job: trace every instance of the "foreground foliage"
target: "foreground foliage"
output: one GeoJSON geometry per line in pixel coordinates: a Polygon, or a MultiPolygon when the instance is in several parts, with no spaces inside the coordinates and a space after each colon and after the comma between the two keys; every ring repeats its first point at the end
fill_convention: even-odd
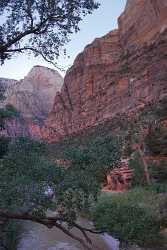
{"type": "Polygon", "coordinates": [[[69,35],[79,30],[78,24],[87,14],[91,14],[99,6],[94,0],[60,0],[24,0],[4,0],[0,2],[0,14],[2,18],[2,21],[0,25],[0,60],[2,64],[8,59],[10,59],[14,55],[26,52],[32,53],[36,56],[42,56],[47,61],[51,63],[55,62],[60,53],[61,48],[69,41],[69,35]]]}
{"type": "Polygon", "coordinates": [[[150,170],[152,178],[155,183],[167,183],[167,162],[162,160],[163,161],[161,161],[158,163],[153,163],[151,166],[150,170]]]}
{"type": "Polygon", "coordinates": [[[132,181],[132,185],[133,187],[138,186],[143,186],[145,184],[144,171],[144,167],[142,162],[138,153],[134,153],[133,158],[132,157],[129,161],[129,167],[133,169],[134,171],[134,175],[132,181]]]}
{"type": "Polygon", "coordinates": [[[106,136],[102,137],[98,136],[96,137],[92,137],[85,145],[78,147],[71,147],[67,150],[65,152],[64,157],[69,160],[70,160],[72,164],[71,165],[76,168],[75,169],[80,171],[81,169],[85,171],[87,171],[87,175],[95,176],[94,177],[94,186],[97,181],[100,183],[104,183],[105,180],[108,173],[112,169],[117,166],[120,160],[121,156],[121,150],[120,143],[117,137],[110,136],[106,136]]]}
{"type": "Polygon", "coordinates": [[[4,226],[0,228],[0,249],[11,250],[17,250],[17,246],[18,246],[19,239],[21,232],[21,228],[20,224],[14,221],[9,221],[4,224],[6,225],[2,225],[4,226]]]}
{"type": "MultiPolygon", "coordinates": [[[[95,157],[97,153],[93,146],[84,150],[85,151],[74,149],[65,153],[70,159],[70,167],[66,167],[60,166],[56,163],[48,159],[47,146],[43,143],[31,140],[27,138],[19,138],[9,143],[7,152],[0,161],[0,217],[4,219],[28,220],[42,224],[50,228],[55,226],[74,239],[79,241],[86,249],[90,249],[90,241],[86,233],[87,232],[97,233],[93,230],[85,228],[77,224],[77,218],[80,212],[88,208],[97,198],[101,183],[97,177],[100,170],[100,165],[96,165],[95,157]],[[69,230],[74,227],[79,229],[82,233],[87,243],[82,239],[76,236],[69,230]],[[47,210],[56,210],[58,214],[52,217],[47,216],[47,210]]],[[[111,165],[117,162],[119,158],[117,152],[117,147],[111,137],[109,141],[92,141],[92,145],[96,145],[97,152],[100,153],[100,146],[106,148],[104,151],[108,149],[110,153],[110,161],[111,165]],[[116,158],[112,158],[115,154],[116,158]]],[[[101,155],[99,155],[98,159],[104,160],[106,156],[101,149],[101,155]]],[[[106,158],[105,164],[107,164],[109,158],[106,158]]]]}
{"type": "Polygon", "coordinates": [[[158,125],[151,128],[150,128],[148,133],[145,139],[145,143],[148,148],[151,155],[167,155],[167,147],[166,149],[167,143],[167,135],[166,128],[163,126],[158,125]]]}
{"type": "Polygon", "coordinates": [[[167,214],[163,214],[164,218],[162,216],[162,210],[166,211],[165,210],[165,201],[167,200],[167,196],[158,195],[154,191],[150,189],[146,190],[143,188],[137,188],[127,193],[121,194],[103,194],[100,199],[98,203],[94,205],[92,209],[92,213],[93,219],[97,229],[104,230],[117,238],[122,242],[130,244],[134,243],[140,246],[148,246],[150,247],[161,246],[166,243],[164,243],[164,239],[160,233],[160,229],[165,218],[166,218],[167,214]]]}

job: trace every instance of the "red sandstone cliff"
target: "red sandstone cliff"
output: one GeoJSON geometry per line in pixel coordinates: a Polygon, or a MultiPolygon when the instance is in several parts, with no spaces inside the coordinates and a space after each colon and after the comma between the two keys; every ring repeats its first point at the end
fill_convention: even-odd
{"type": "Polygon", "coordinates": [[[68,71],[65,77],[64,84],[60,92],[56,95],[53,109],[45,123],[43,130],[43,137],[51,142],[56,141],[67,135],[74,133],[78,133],[84,129],[95,126],[107,120],[112,120],[116,115],[125,113],[129,114],[143,108],[147,104],[158,100],[167,94],[167,21],[167,1],[161,0],[128,0],[125,11],[119,19],[119,29],[111,32],[101,38],[96,39],[92,44],[88,45],[82,53],[77,56],[72,67],[68,71]]]}
{"type": "Polygon", "coordinates": [[[118,20],[120,34],[120,38],[122,45],[128,48],[139,45],[139,44],[148,43],[152,42],[152,41],[156,35],[163,32],[167,27],[167,1],[163,0],[128,0],[126,6],[125,10],[118,20]]]}

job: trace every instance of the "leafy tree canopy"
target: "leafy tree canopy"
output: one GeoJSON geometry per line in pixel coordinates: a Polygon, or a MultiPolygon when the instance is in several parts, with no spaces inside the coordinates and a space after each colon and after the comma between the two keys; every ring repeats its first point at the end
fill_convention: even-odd
{"type": "Polygon", "coordinates": [[[82,18],[88,14],[91,14],[94,10],[98,8],[99,4],[92,0],[21,0],[4,0],[0,2],[0,13],[1,17],[0,30],[0,58],[2,65],[6,59],[10,59],[14,54],[18,54],[26,51],[34,54],[34,56],[42,56],[47,61],[53,63],[54,59],[59,57],[60,50],[69,40],[69,35],[80,30],[78,25],[82,18]]]}
{"type": "Polygon", "coordinates": [[[98,136],[100,137],[91,138],[87,144],[81,147],[75,148],[71,148],[65,152],[65,157],[72,162],[72,167],[77,171],[83,169],[84,171],[88,171],[88,173],[92,171],[92,175],[100,182],[104,182],[104,180],[109,171],[117,165],[120,160],[121,156],[121,150],[120,143],[117,137],[109,136],[102,137],[98,136]]]}
{"type": "Polygon", "coordinates": [[[19,117],[20,113],[17,111],[15,107],[9,104],[7,105],[3,108],[0,108],[0,129],[4,129],[5,125],[5,123],[6,119],[10,119],[14,118],[19,117]]]}
{"type": "Polygon", "coordinates": [[[90,243],[89,239],[86,233],[87,231],[95,233],[95,231],[83,227],[77,224],[76,220],[80,212],[87,208],[96,197],[100,186],[95,174],[94,173],[95,165],[89,169],[84,157],[80,160],[81,164],[73,164],[73,167],[66,168],[59,166],[54,162],[50,161],[47,156],[46,146],[40,142],[33,141],[27,138],[19,138],[14,141],[10,141],[6,155],[0,160],[0,218],[7,219],[28,220],[42,224],[50,228],[55,226],[71,237],[77,240],[87,249],[91,249],[91,247],[82,239],[73,234],[69,229],[75,227],[81,231],[86,241],[90,243]],[[47,211],[52,209],[57,212],[57,214],[48,218],[47,211]],[[68,229],[64,223],[69,227],[68,229]],[[85,169],[82,167],[85,165],[85,169]]]}

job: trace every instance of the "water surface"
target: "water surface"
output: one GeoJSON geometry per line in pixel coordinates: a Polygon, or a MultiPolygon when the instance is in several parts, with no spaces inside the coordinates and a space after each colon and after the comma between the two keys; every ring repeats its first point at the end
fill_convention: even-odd
{"type": "MultiPolygon", "coordinates": [[[[48,228],[42,225],[30,222],[26,222],[25,224],[24,222],[24,233],[21,235],[21,239],[18,248],[18,250],[83,250],[83,247],[77,242],[69,237],[59,230],[55,228],[51,229],[46,229],[48,228]]],[[[102,237],[98,235],[90,234],[89,235],[93,242],[94,246],[93,246],[92,250],[114,250],[106,244],[102,237]]],[[[84,226],[90,226],[89,222],[85,220],[81,219],[80,222],[84,226]]],[[[81,233],[76,230],[72,230],[76,235],[81,237],[81,233]]]]}

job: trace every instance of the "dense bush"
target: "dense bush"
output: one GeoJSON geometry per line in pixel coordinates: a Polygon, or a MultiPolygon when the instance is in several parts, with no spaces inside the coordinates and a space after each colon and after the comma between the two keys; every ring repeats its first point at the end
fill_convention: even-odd
{"type": "Polygon", "coordinates": [[[122,194],[116,194],[106,198],[101,199],[98,203],[93,209],[93,218],[96,228],[107,231],[109,233],[114,237],[118,239],[122,242],[139,244],[137,245],[142,246],[150,246],[155,244],[160,245],[161,237],[159,233],[160,229],[160,222],[158,222],[156,216],[152,210],[143,203],[142,203],[140,199],[140,194],[139,196],[138,203],[135,196],[130,200],[126,195],[122,194]]]}
{"type": "Polygon", "coordinates": [[[162,126],[151,127],[145,139],[145,143],[149,150],[152,155],[159,155],[159,154],[163,155],[167,155],[167,133],[166,129],[162,126]]]}
{"type": "Polygon", "coordinates": [[[129,163],[129,167],[133,169],[134,171],[134,175],[132,181],[132,186],[139,186],[144,184],[144,167],[142,161],[137,153],[135,153],[132,159],[130,159],[129,163]]]}
{"type": "Polygon", "coordinates": [[[2,136],[0,136],[0,159],[4,157],[3,156],[7,153],[10,140],[9,138],[2,136]]]}
{"type": "Polygon", "coordinates": [[[109,136],[100,137],[100,136],[93,138],[91,138],[84,146],[80,147],[72,147],[66,150],[64,154],[64,158],[71,161],[71,165],[74,166],[72,167],[77,166],[76,168],[82,170],[82,168],[85,172],[86,168],[90,174],[93,170],[93,174],[96,179],[97,179],[99,183],[103,183],[106,178],[106,176],[111,169],[117,165],[120,160],[121,155],[120,142],[119,142],[117,137],[109,136]]]}
{"type": "Polygon", "coordinates": [[[162,161],[158,164],[159,163],[152,164],[151,169],[151,175],[153,180],[157,183],[162,183],[167,182],[167,163],[166,161],[162,161]]]}
{"type": "Polygon", "coordinates": [[[46,154],[45,144],[25,138],[20,137],[10,143],[8,147],[8,152],[3,158],[0,163],[0,169],[1,173],[0,178],[1,187],[0,192],[0,207],[8,210],[14,212],[24,212],[28,211],[33,206],[32,204],[36,203],[39,209],[39,213],[46,210],[48,205],[45,195],[45,191],[48,186],[55,189],[57,184],[62,180],[61,176],[60,176],[63,171],[62,169],[55,165],[47,159],[46,154]]]}
{"type": "Polygon", "coordinates": [[[167,109],[167,97],[166,96],[161,100],[160,101],[156,107],[155,106],[154,110],[158,118],[162,118],[166,117],[167,109]]]}
{"type": "Polygon", "coordinates": [[[12,250],[17,250],[18,243],[21,231],[21,226],[17,222],[12,221],[5,223],[5,224],[1,229],[1,234],[0,243],[1,241],[0,249],[2,249],[7,250],[5,249],[12,250]]]}
{"type": "Polygon", "coordinates": [[[151,191],[157,194],[166,193],[167,191],[167,183],[154,183],[150,186],[145,187],[145,189],[148,189],[146,190],[151,191]]]}
{"type": "Polygon", "coordinates": [[[20,114],[16,109],[15,107],[9,104],[4,108],[0,108],[0,129],[4,129],[5,125],[5,123],[6,119],[10,119],[15,118],[20,116],[20,114]]]}

